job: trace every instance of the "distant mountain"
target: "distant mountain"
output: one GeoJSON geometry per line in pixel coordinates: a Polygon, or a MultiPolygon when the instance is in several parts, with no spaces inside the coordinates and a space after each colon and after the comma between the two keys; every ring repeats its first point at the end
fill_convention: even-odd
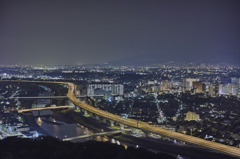
{"type": "Polygon", "coordinates": [[[239,65],[239,60],[235,59],[236,60],[232,60],[227,58],[223,59],[219,57],[213,58],[203,57],[203,56],[198,58],[182,56],[177,55],[175,56],[169,57],[165,56],[160,57],[156,55],[142,55],[140,56],[133,56],[126,58],[109,61],[108,63],[112,65],[125,65],[140,66],[158,64],[183,64],[190,63],[199,64],[203,63],[227,65],[231,65],[231,64],[235,65],[239,65]]]}
{"type": "Polygon", "coordinates": [[[136,66],[140,65],[138,66],[146,65],[157,64],[167,62],[167,59],[155,58],[154,58],[151,56],[134,56],[130,57],[127,58],[121,59],[120,59],[107,62],[112,65],[132,65],[136,66]]]}

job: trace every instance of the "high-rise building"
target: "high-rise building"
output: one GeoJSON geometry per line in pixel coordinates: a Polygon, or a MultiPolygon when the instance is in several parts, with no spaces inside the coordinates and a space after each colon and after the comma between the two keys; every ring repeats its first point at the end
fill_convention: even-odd
{"type": "Polygon", "coordinates": [[[167,80],[163,80],[161,83],[161,89],[162,91],[169,90],[172,88],[172,81],[167,80]]]}
{"type": "Polygon", "coordinates": [[[240,78],[234,77],[232,77],[231,80],[232,87],[231,94],[234,95],[239,95],[240,87],[240,78]]]}
{"type": "Polygon", "coordinates": [[[222,95],[232,95],[236,96],[238,93],[239,89],[239,85],[237,84],[227,84],[223,85],[225,84],[220,84],[219,87],[219,94],[222,95]]]}
{"type": "Polygon", "coordinates": [[[105,95],[103,94],[107,93],[111,95],[123,95],[124,91],[124,88],[122,84],[118,84],[106,83],[106,84],[101,83],[98,83],[94,84],[88,84],[87,87],[87,94],[88,96],[101,95],[105,95]]]}
{"type": "Polygon", "coordinates": [[[240,84],[240,78],[234,77],[232,77],[231,80],[231,84],[240,84]]]}
{"type": "Polygon", "coordinates": [[[199,81],[197,80],[199,79],[191,78],[186,78],[188,79],[183,79],[183,91],[190,91],[193,87],[193,82],[199,81]]]}
{"type": "Polygon", "coordinates": [[[227,85],[219,84],[219,95],[229,95],[229,86],[227,85]]]}
{"type": "Polygon", "coordinates": [[[190,121],[195,120],[196,121],[200,121],[200,117],[199,114],[198,114],[195,112],[190,112],[190,111],[184,115],[186,115],[186,116],[184,120],[186,121],[190,121]]]}
{"type": "Polygon", "coordinates": [[[208,92],[211,97],[213,97],[217,96],[219,91],[219,87],[218,83],[213,83],[209,85],[208,92]]]}
{"type": "Polygon", "coordinates": [[[240,86],[237,84],[230,84],[232,85],[231,88],[231,93],[230,91],[231,95],[237,96],[235,95],[238,95],[239,89],[240,86]]]}
{"type": "Polygon", "coordinates": [[[193,84],[194,93],[202,93],[203,91],[203,86],[202,82],[198,81],[194,81],[193,84]]]}

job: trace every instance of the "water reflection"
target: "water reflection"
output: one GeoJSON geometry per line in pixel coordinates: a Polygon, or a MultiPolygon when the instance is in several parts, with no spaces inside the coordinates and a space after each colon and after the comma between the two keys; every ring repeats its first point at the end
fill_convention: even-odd
{"type": "Polygon", "coordinates": [[[42,124],[42,122],[41,117],[38,117],[37,119],[37,123],[40,127],[42,124]]]}
{"type": "Polygon", "coordinates": [[[105,136],[97,136],[93,138],[93,140],[101,142],[108,142],[109,140],[109,138],[105,136]]]}
{"type": "MultiPolygon", "coordinates": [[[[91,132],[86,128],[83,126],[79,124],[71,124],[56,120],[56,119],[51,116],[43,116],[41,117],[37,117],[35,121],[36,121],[37,124],[49,134],[54,137],[61,139],[74,137],[78,136],[94,134],[91,132]]],[[[123,145],[125,149],[127,149],[127,145],[124,144],[117,140],[112,138],[108,138],[107,136],[94,136],[92,137],[84,138],[80,139],[72,140],[72,142],[83,142],[91,140],[102,142],[109,142],[120,145],[123,145]]]]}
{"type": "Polygon", "coordinates": [[[49,117],[38,117],[36,120],[37,124],[40,120],[41,122],[41,124],[38,124],[39,126],[49,134],[54,137],[56,137],[62,139],[71,137],[80,136],[85,134],[89,134],[89,130],[84,128],[82,128],[77,124],[71,124],[60,121],[58,121],[52,117],[51,116],[49,117]]]}
{"type": "MultiPolygon", "coordinates": [[[[74,137],[79,136],[93,134],[88,129],[81,125],[76,123],[72,124],[56,120],[56,119],[52,117],[54,111],[50,110],[43,110],[41,111],[36,111],[32,112],[34,117],[36,117],[35,121],[40,127],[50,135],[57,138],[61,139],[74,137]]],[[[116,140],[108,138],[107,136],[93,136],[95,137],[91,137],[80,139],[78,139],[71,142],[84,142],[89,140],[93,140],[101,142],[110,142],[115,143],[120,145],[120,142],[116,140]]],[[[32,104],[32,108],[41,107],[45,107],[45,105],[50,104],[51,104],[51,100],[47,99],[38,99],[32,104]]],[[[53,92],[49,91],[45,91],[47,92],[39,93],[39,96],[54,96],[53,92]]],[[[124,145],[122,145],[126,148],[128,146],[124,145]]]]}

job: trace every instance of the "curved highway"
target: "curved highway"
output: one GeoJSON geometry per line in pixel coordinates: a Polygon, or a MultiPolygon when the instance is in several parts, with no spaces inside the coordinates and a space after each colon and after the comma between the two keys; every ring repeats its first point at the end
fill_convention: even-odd
{"type": "Polygon", "coordinates": [[[204,147],[209,149],[214,150],[233,156],[240,158],[240,149],[235,147],[225,145],[195,137],[187,135],[182,134],[157,127],[152,126],[145,122],[140,122],[136,120],[132,119],[127,119],[123,118],[120,116],[107,112],[93,107],[89,105],[84,103],[77,99],[74,93],[74,90],[76,86],[72,83],[66,82],[59,82],[39,81],[7,81],[10,82],[22,82],[43,83],[49,83],[64,84],[68,85],[68,93],[67,95],[70,101],[72,101],[75,105],[79,107],[95,114],[123,124],[132,127],[140,129],[146,132],[150,132],[165,136],[172,138],[192,144],[193,144],[204,147]]]}
{"type": "Polygon", "coordinates": [[[132,119],[126,119],[114,114],[101,110],[98,109],[84,103],[77,99],[74,94],[75,85],[71,83],[68,83],[69,88],[67,97],[68,96],[71,101],[76,105],[86,110],[95,114],[112,120],[123,124],[132,127],[138,128],[146,132],[150,132],[169,137],[182,141],[200,146],[214,150],[233,156],[238,157],[240,158],[240,149],[235,147],[225,145],[210,141],[195,137],[167,130],[158,127],[152,126],[145,122],[140,122],[136,120],[132,119]],[[136,124],[141,123],[138,125],[136,124]]]}

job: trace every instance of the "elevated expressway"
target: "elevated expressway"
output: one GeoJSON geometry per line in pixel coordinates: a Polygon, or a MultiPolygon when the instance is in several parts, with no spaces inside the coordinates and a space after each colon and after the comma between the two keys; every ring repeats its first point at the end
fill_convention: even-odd
{"type": "Polygon", "coordinates": [[[136,120],[123,118],[122,117],[93,107],[82,102],[75,97],[74,93],[75,85],[71,83],[68,83],[69,88],[68,93],[67,95],[72,102],[77,106],[81,107],[81,108],[97,115],[114,121],[132,127],[143,130],[145,132],[149,132],[154,133],[186,142],[192,144],[207,148],[214,150],[233,156],[238,157],[240,158],[240,149],[238,148],[233,147],[206,140],[191,136],[182,134],[175,132],[163,129],[158,127],[152,126],[145,122],[140,122],[136,120]]]}
{"type": "MultiPolygon", "coordinates": [[[[68,96],[38,96],[36,97],[11,97],[6,99],[61,99],[68,98],[68,96]]],[[[103,97],[103,95],[97,95],[93,96],[76,96],[77,98],[92,97],[103,97]]],[[[4,97],[3,99],[5,99],[4,97]]]]}
{"type": "Polygon", "coordinates": [[[235,147],[225,145],[210,141],[195,137],[163,129],[158,127],[152,126],[145,122],[138,121],[133,119],[129,119],[123,118],[120,116],[107,112],[93,107],[78,100],[74,93],[74,91],[76,87],[73,83],[65,82],[58,82],[38,81],[11,81],[14,82],[22,82],[43,83],[49,83],[64,84],[68,85],[68,93],[67,95],[70,101],[71,101],[77,106],[85,110],[103,118],[114,121],[118,123],[123,124],[127,126],[135,128],[140,129],[145,132],[149,132],[176,139],[177,140],[196,145],[223,153],[240,158],[240,149],[235,147]]]}

